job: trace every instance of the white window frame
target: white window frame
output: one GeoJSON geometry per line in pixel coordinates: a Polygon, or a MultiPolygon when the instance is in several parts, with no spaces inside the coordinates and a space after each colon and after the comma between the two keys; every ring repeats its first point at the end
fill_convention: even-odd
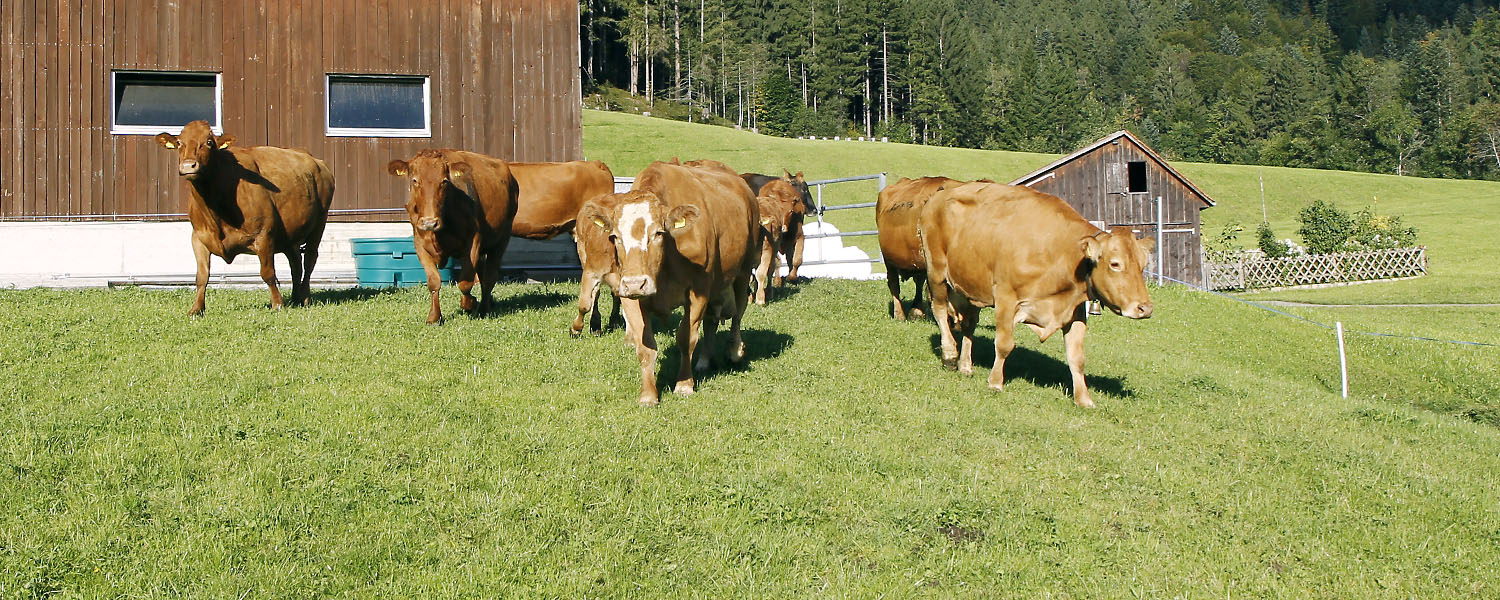
{"type": "Polygon", "coordinates": [[[110,72],[110,133],[114,135],[154,135],[165,132],[174,135],[181,133],[182,125],[122,125],[115,122],[118,112],[117,100],[118,94],[118,75],[123,74],[164,74],[187,75],[213,75],[215,84],[214,103],[214,118],[210,128],[215,135],[223,135],[222,123],[223,113],[223,78],[221,72],[123,69],[117,69],[110,72]]]}
{"type": "Polygon", "coordinates": [[[329,137],[377,137],[400,138],[431,138],[432,105],[430,88],[432,79],[429,75],[407,74],[332,73],[326,73],[324,83],[325,134],[329,137]],[[424,128],[419,129],[331,127],[331,83],[333,78],[388,79],[412,80],[418,78],[422,79],[422,95],[424,128]]]}

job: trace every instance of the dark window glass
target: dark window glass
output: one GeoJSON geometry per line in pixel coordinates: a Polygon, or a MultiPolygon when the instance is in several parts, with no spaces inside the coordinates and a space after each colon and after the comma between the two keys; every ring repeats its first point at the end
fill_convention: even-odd
{"type": "Polygon", "coordinates": [[[329,76],[329,128],[394,129],[424,130],[427,126],[424,105],[424,77],[386,77],[329,76]]]}
{"type": "Polygon", "coordinates": [[[114,124],[126,126],[158,126],[179,128],[195,120],[204,120],[216,125],[216,78],[214,74],[170,73],[116,73],[114,94],[115,104],[114,124]]]}
{"type": "Polygon", "coordinates": [[[1147,186],[1146,163],[1142,161],[1134,161],[1128,163],[1128,180],[1129,186],[1128,191],[1131,193],[1142,193],[1148,191],[1147,186]]]}

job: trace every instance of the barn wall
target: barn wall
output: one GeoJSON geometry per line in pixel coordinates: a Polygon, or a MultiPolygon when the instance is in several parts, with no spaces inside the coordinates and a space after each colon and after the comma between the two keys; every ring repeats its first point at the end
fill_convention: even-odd
{"type": "Polygon", "coordinates": [[[1032,183],[1029,187],[1063,198],[1087,219],[1104,222],[1110,226],[1131,226],[1143,237],[1155,237],[1157,218],[1152,199],[1160,195],[1166,208],[1163,215],[1166,230],[1191,229],[1192,233],[1165,233],[1163,237],[1167,276],[1202,285],[1201,226],[1199,211],[1202,204],[1194,193],[1148,156],[1146,152],[1123,136],[1117,142],[1105,144],[1092,152],[1057,167],[1052,176],[1032,183]],[[1145,161],[1148,193],[1128,194],[1127,162],[1145,161]]]}
{"type": "MultiPolygon", "coordinates": [[[[455,147],[521,161],[570,160],[582,158],[578,70],[577,3],[570,0],[487,1],[483,0],[327,0],[319,3],[296,0],[3,0],[0,11],[0,216],[184,213],[186,187],[175,174],[174,155],[143,135],[110,135],[110,72],[115,69],[220,71],[223,75],[222,128],[242,145],[302,147],[328,162],[337,178],[335,209],[397,207],[405,200],[403,183],[385,173],[385,163],[427,147],[455,147]],[[416,74],[431,77],[432,138],[331,138],[324,135],[324,78],[327,73],[416,74]]],[[[399,214],[364,218],[371,220],[402,219],[399,214]]]]}

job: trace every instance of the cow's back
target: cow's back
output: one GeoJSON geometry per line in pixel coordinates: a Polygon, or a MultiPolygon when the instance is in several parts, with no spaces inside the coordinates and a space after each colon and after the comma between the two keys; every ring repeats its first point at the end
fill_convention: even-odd
{"type": "Polygon", "coordinates": [[[250,173],[241,184],[237,202],[256,202],[245,192],[256,187],[264,189],[289,240],[299,243],[311,241],[311,237],[320,237],[332,202],[334,190],[334,177],[326,163],[303,150],[266,146],[231,149],[240,166],[250,173]]]}
{"type": "Polygon", "coordinates": [[[886,261],[900,270],[908,272],[918,272],[925,269],[926,263],[921,250],[921,242],[918,224],[923,206],[942,186],[959,182],[945,177],[925,177],[917,179],[903,179],[881,191],[877,199],[876,212],[877,233],[882,254],[886,261]]]}
{"type": "Polygon", "coordinates": [[[949,283],[970,297],[987,303],[992,301],[991,288],[995,286],[1014,291],[1018,298],[1040,297],[1080,284],[1076,269],[1084,257],[1079,240],[1098,231],[1061,199],[1025,187],[983,183],[970,183],[943,190],[934,195],[922,212],[922,230],[928,245],[941,244],[949,283]]]}
{"type": "Polygon", "coordinates": [[[573,229],[575,219],[583,203],[593,198],[613,193],[613,175],[609,168],[601,161],[574,161],[566,162],[506,163],[518,189],[516,216],[511,230],[514,235],[536,239],[545,239],[573,229]]]}
{"type": "Polygon", "coordinates": [[[506,161],[478,153],[459,150],[441,150],[449,166],[461,162],[469,165],[468,177],[473,187],[470,197],[477,205],[490,235],[509,234],[518,206],[519,187],[506,161]]]}
{"type": "Polygon", "coordinates": [[[647,167],[637,179],[633,189],[653,192],[670,208],[693,204],[701,213],[698,224],[673,240],[680,256],[715,278],[751,263],[756,238],[758,208],[747,184],[737,176],[711,168],[697,168],[658,162],[647,167]]]}

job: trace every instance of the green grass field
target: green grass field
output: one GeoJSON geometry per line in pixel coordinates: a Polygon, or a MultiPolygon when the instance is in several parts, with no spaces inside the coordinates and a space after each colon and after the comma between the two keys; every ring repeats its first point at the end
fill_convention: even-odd
{"type": "MultiPolygon", "coordinates": [[[[312,307],[270,312],[265,291],[210,289],[206,317],[187,319],[190,290],[0,290],[0,598],[610,597],[1495,598],[1500,586],[1500,349],[1349,335],[1351,396],[1341,399],[1335,338],[1326,330],[1221,297],[1171,287],[1154,289],[1155,317],[1141,322],[1105,315],[1090,322],[1087,372],[1098,410],[1073,407],[1061,342],[1019,333],[1004,393],[985,389],[994,331],[980,320],[974,379],[940,369],[931,321],[896,322],[887,317],[885,283],[818,280],[746,315],[747,367],[710,372],[690,398],[665,393],[658,409],[637,407],[637,364],[620,331],[570,340],[576,284],[501,285],[497,312],[484,318],[456,313],[456,290],[444,288],[447,325],[425,327],[426,291],[319,290],[312,307]]],[[[1494,302],[1500,295],[1493,265],[1498,184],[1266,168],[1272,225],[1289,237],[1296,210],[1316,196],[1356,209],[1378,194],[1380,211],[1405,215],[1432,251],[1432,275],[1419,280],[1242,297],[1335,303],[1494,302]]],[[[627,176],[657,158],[717,158],[743,170],[801,169],[812,179],[876,172],[1009,179],[1047,163],[1048,156],[879,144],[788,140],[654,119],[585,111],[585,149],[627,176]]],[[[1293,307],[1280,310],[1358,330],[1500,343],[1500,308],[1293,307]]],[[[1181,165],[1220,205],[1203,213],[1210,232],[1231,218],[1252,227],[1260,219],[1256,167],[1181,165]]],[[[828,204],[873,200],[873,183],[829,187],[828,204]]],[[[669,390],[678,355],[669,334],[661,334],[660,384],[669,390]]],[[[874,228],[867,212],[847,211],[831,218],[844,229],[874,228]]]]}
{"type": "MultiPolygon", "coordinates": [[[[658,410],[637,407],[634,359],[619,332],[571,340],[572,285],[502,285],[498,314],[483,319],[456,314],[441,328],[424,327],[424,292],[320,292],[313,307],[270,312],[262,291],[211,290],[206,317],[187,319],[188,291],[12,291],[0,293],[0,398],[0,597],[270,597],[347,596],[722,597],[1493,597],[1500,592],[1500,439],[1495,351],[1351,337],[1352,398],[1340,399],[1333,337],[1327,332],[1209,295],[1160,288],[1157,316],[1141,323],[1107,315],[1090,324],[1088,373],[1100,409],[1085,412],[1071,405],[1060,341],[1020,334],[1004,393],[940,368],[930,321],[897,323],[884,316],[881,282],[815,281],[747,316],[748,367],[709,374],[694,397],[666,394],[658,410]]],[[[990,364],[992,328],[981,326],[977,364],[990,364]]],[[[665,349],[663,383],[670,379],[675,351],[665,349]]]]}

